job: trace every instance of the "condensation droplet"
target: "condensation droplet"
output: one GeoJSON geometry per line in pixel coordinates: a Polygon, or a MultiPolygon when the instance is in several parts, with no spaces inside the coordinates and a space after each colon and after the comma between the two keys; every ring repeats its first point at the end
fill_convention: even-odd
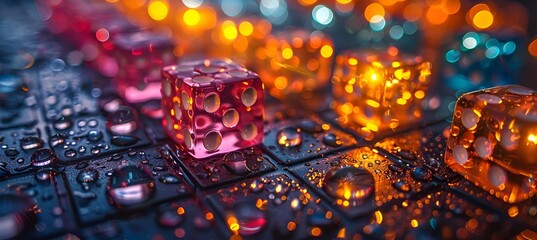
{"type": "Polygon", "coordinates": [[[249,141],[255,139],[258,134],[257,127],[254,123],[248,123],[241,131],[241,136],[244,140],[249,141]]]}
{"type": "Polygon", "coordinates": [[[220,98],[218,94],[216,93],[210,93],[206,95],[203,101],[203,107],[205,111],[209,113],[213,113],[217,111],[220,107],[220,98]]]}
{"type": "Polygon", "coordinates": [[[232,128],[236,126],[238,124],[240,116],[238,111],[232,108],[230,109],[228,109],[223,113],[222,120],[223,125],[228,128],[232,128]]]}
{"type": "Polygon", "coordinates": [[[248,87],[242,92],[241,96],[241,100],[244,105],[248,107],[250,107],[255,104],[255,103],[257,100],[257,94],[256,90],[252,87],[248,87]]]}
{"type": "Polygon", "coordinates": [[[203,143],[204,147],[209,151],[216,151],[222,142],[222,137],[219,131],[211,131],[204,136],[203,143]]]}

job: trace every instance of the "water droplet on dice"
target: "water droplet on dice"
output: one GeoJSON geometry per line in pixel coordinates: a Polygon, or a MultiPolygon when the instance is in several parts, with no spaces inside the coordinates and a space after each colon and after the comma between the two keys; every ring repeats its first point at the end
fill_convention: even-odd
{"type": "Polygon", "coordinates": [[[216,93],[210,93],[206,95],[203,101],[203,107],[205,111],[209,113],[213,113],[217,111],[220,107],[220,98],[218,94],[216,93]]]}
{"type": "Polygon", "coordinates": [[[467,151],[464,147],[460,145],[455,145],[457,146],[453,147],[452,152],[454,158],[456,162],[462,165],[469,161],[469,156],[467,151]]]}
{"type": "Polygon", "coordinates": [[[213,77],[207,76],[196,76],[192,78],[192,81],[196,83],[209,83],[215,80],[213,77]]]}
{"type": "Polygon", "coordinates": [[[430,181],[432,178],[432,171],[428,168],[424,166],[419,166],[411,169],[411,175],[415,180],[423,182],[430,181]]]}
{"type": "Polygon", "coordinates": [[[21,195],[9,194],[2,194],[0,197],[0,226],[4,226],[0,232],[0,239],[10,239],[16,237],[27,230],[31,227],[33,227],[37,220],[37,219],[33,210],[34,204],[32,200],[28,198],[21,195]]]}
{"type": "Polygon", "coordinates": [[[160,182],[168,184],[176,184],[180,183],[180,179],[179,178],[175,176],[170,174],[168,174],[161,176],[159,179],[160,182]]]}
{"type": "Polygon", "coordinates": [[[228,109],[223,113],[222,120],[224,126],[228,128],[232,128],[236,126],[238,124],[240,116],[238,111],[232,108],[228,109]]]}
{"type": "Polygon", "coordinates": [[[41,148],[34,152],[31,157],[31,162],[33,166],[40,167],[50,165],[55,163],[58,159],[56,155],[55,155],[53,151],[47,148],[41,148]]]}
{"type": "Polygon", "coordinates": [[[363,168],[358,168],[350,166],[345,166],[347,167],[334,168],[329,171],[324,178],[323,185],[324,190],[330,195],[338,199],[349,200],[361,200],[366,198],[374,192],[375,182],[371,173],[363,168]]]}
{"type": "Polygon", "coordinates": [[[401,181],[397,181],[392,184],[394,188],[398,190],[398,191],[405,192],[409,192],[411,189],[409,184],[404,180],[399,180],[401,181]]]}
{"type": "Polygon", "coordinates": [[[63,116],[61,116],[61,117],[53,122],[53,125],[55,129],[60,130],[64,130],[70,128],[72,124],[70,120],[67,118],[63,116]]]}
{"type": "Polygon", "coordinates": [[[88,141],[92,142],[96,142],[101,140],[103,137],[103,133],[100,131],[96,130],[92,130],[88,132],[87,137],[88,141]]]}
{"type": "Polygon", "coordinates": [[[126,147],[124,146],[129,146],[133,145],[137,143],[139,139],[137,137],[131,136],[113,136],[111,140],[112,145],[121,146],[126,147]]]}
{"type": "Polygon", "coordinates": [[[119,206],[124,205],[128,206],[142,203],[146,201],[151,197],[155,190],[155,183],[149,172],[142,166],[125,165],[117,169],[114,169],[110,177],[107,187],[109,196],[115,204],[119,206]]]}
{"type": "Polygon", "coordinates": [[[279,145],[287,147],[294,147],[300,145],[302,142],[302,137],[301,133],[296,129],[298,128],[290,127],[286,127],[278,132],[276,136],[277,141],[279,145]]]}
{"type": "Polygon", "coordinates": [[[37,137],[33,136],[29,136],[31,137],[25,137],[20,140],[21,148],[24,150],[28,150],[42,147],[43,143],[41,139],[37,137]]]}
{"type": "Polygon", "coordinates": [[[113,133],[121,135],[122,134],[127,134],[131,133],[135,131],[137,127],[137,117],[134,109],[130,107],[122,106],[111,114],[107,119],[106,125],[108,130],[113,133]]]}
{"type": "Polygon", "coordinates": [[[96,181],[97,181],[98,177],[99,177],[99,173],[96,169],[92,168],[88,168],[80,171],[77,176],[77,181],[82,184],[92,183],[96,181]]]}
{"type": "Polygon", "coordinates": [[[257,94],[256,90],[252,87],[248,87],[242,92],[241,96],[241,100],[244,105],[248,107],[250,107],[255,104],[255,103],[257,100],[257,94]]]}
{"type": "Polygon", "coordinates": [[[323,143],[328,145],[332,147],[338,147],[342,145],[342,143],[337,136],[333,133],[328,133],[324,135],[323,139],[323,143]]]}
{"type": "Polygon", "coordinates": [[[244,204],[237,203],[233,210],[233,214],[236,219],[239,226],[238,232],[242,235],[252,235],[262,231],[265,226],[267,222],[264,212],[260,210],[252,204],[248,203],[242,203],[244,204]]]}
{"type": "Polygon", "coordinates": [[[222,137],[219,131],[212,131],[208,133],[207,133],[204,138],[203,140],[203,144],[205,148],[208,151],[216,151],[222,142],[222,137]]]}
{"type": "Polygon", "coordinates": [[[243,153],[239,152],[233,152],[226,154],[224,157],[224,165],[227,170],[232,173],[236,175],[245,175],[251,172],[251,170],[247,165],[247,159],[245,155],[243,153]]]}
{"type": "Polygon", "coordinates": [[[248,73],[244,71],[236,70],[232,70],[227,73],[231,76],[235,77],[244,78],[248,76],[248,73]]]}

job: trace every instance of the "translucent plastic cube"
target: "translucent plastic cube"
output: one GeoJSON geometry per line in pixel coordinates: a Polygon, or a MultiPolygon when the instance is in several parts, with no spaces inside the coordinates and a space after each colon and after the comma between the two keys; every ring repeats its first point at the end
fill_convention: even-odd
{"type": "Polygon", "coordinates": [[[341,122],[346,125],[357,124],[362,134],[368,136],[385,129],[394,129],[401,125],[406,125],[418,121],[422,116],[421,103],[426,95],[431,73],[431,64],[418,57],[391,55],[385,52],[365,52],[353,50],[348,50],[337,56],[333,77],[334,108],[339,113],[341,122]]]}
{"type": "Polygon", "coordinates": [[[534,177],[537,171],[537,92],[521,86],[513,85],[506,85],[464,94],[457,101],[444,161],[455,171],[490,193],[507,202],[513,203],[529,198],[536,193],[534,177]]]}
{"type": "Polygon", "coordinates": [[[162,83],[163,105],[165,113],[163,123],[169,136],[176,141],[180,148],[197,158],[202,158],[221,153],[225,153],[255,145],[263,141],[264,103],[263,83],[257,74],[229,60],[200,60],[186,62],[176,65],[163,68],[163,79],[162,83]]]}
{"type": "Polygon", "coordinates": [[[255,64],[256,69],[262,78],[268,90],[269,94],[279,99],[286,99],[291,96],[295,96],[307,99],[312,98],[315,91],[324,89],[329,82],[331,71],[333,56],[333,44],[331,39],[319,30],[311,33],[305,30],[300,29],[298,30],[288,30],[274,36],[267,37],[265,45],[261,48],[258,48],[255,53],[257,60],[255,64]]]}

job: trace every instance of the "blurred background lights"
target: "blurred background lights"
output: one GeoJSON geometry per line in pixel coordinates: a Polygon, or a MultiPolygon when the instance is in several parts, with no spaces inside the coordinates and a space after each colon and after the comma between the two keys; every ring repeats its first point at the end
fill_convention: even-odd
{"type": "Polygon", "coordinates": [[[457,62],[460,58],[460,52],[452,49],[452,50],[447,51],[445,57],[447,62],[453,63],[457,62]]]}
{"type": "Polygon", "coordinates": [[[260,10],[263,15],[271,22],[275,24],[282,24],[287,20],[288,14],[287,5],[285,1],[283,0],[261,0],[260,5],[260,10]]]}
{"type": "Polygon", "coordinates": [[[200,20],[200,15],[198,11],[194,9],[190,9],[186,11],[185,12],[183,15],[183,20],[187,26],[194,26],[198,24],[200,20]]]}
{"type": "Polygon", "coordinates": [[[182,0],[183,4],[188,7],[191,8],[196,8],[202,5],[203,4],[203,0],[182,0]]]}
{"type": "Polygon", "coordinates": [[[534,57],[537,57],[537,39],[535,39],[529,44],[528,48],[528,52],[534,57]]]}
{"type": "Polygon", "coordinates": [[[226,14],[227,16],[234,17],[239,15],[242,13],[244,6],[244,4],[242,0],[225,0],[221,2],[221,8],[225,15],[226,14]]]}
{"type": "Polygon", "coordinates": [[[332,10],[323,5],[318,5],[313,9],[312,13],[313,19],[320,24],[325,25],[329,25],[332,21],[334,16],[332,10]]]}
{"type": "Polygon", "coordinates": [[[485,29],[491,26],[493,22],[494,19],[492,14],[490,11],[486,10],[481,10],[483,11],[479,11],[473,18],[473,23],[476,28],[481,29],[485,29]]]}
{"type": "Polygon", "coordinates": [[[370,26],[373,31],[379,31],[383,30],[386,24],[385,18],[379,15],[374,15],[376,16],[373,16],[370,22],[370,26]]]}
{"type": "Polygon", "coordinates": [[[371,22],[373,18],[373,17],[377,16],[384,17],[385,15],[385,11],[383,6],[378,3],[370,3],[366,8],[364,12],[364,17],[365,17],[367,21],[371,22]]]}
{"type": "Polygon", "coordinates": [[[168,13],[168,7],[166,3],[157,0],[150,3],[148,7],[148,13],[151,18],[158,21],[165,19],[168,13]]]}
{"type": "Polygon", "coordinates": [[[473,49],[479,44],[479,40],[480,38],[478,34],[474,32],[468,32],[463,36],[463,40],[462,42],[463,46],[467,49],[473,49]]]}
{"type": "Polygon", "coordinates": [[[389,34],[392,39],[397,40],[401,39],[404,33],[403,29],[404,28],[399,25],[395,25],[391,27],[389,31],[389,34]]]}
{"type": "Polygon", "coordinates": [[[513,53],[516,49],[516,44],[514,42],[510,41],[508,42],[506,42],[503,46],[503,50],[504,54],[509,55],[513,53]]]}
{"type": "Polygon", "coordinates": [[[500,49],[496,46],[493,46],[489,48],[485,51],[485,56],[490,59],[496,58],[500,53],[500,49]]]}

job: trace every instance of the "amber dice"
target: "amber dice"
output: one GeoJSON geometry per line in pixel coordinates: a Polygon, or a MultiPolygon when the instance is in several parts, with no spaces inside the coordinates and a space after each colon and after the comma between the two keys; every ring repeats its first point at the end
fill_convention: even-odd
{"type": "Polygon", "coordinates": [[[431,73],[431,64],[418,57],[392,55],[382,52],[372,52],[348,50],[336,57],[336,65],[333,75],[333,84],[334,102],[332,106],[340,116],[340,122],[346,125],[356,125],[361,134],[367,138],[372,138],[376,133],[385,129],[394,129],[404,124],[410,124],[419,120],[422,116],[421,103],[426,94],[431,73]]]}
{"type": "Polygon", "coordinates": [[[482,188],[506,202],[513,203],[529,198],[536,193],[534,176],[537,172],[537,92],[521,86],[513,85],[504,86],[491,88],[465,94],[458,99],[454,113],[448,144],[445,156],[445,161],[452,169],[482,188]]]}
{"type": "Polygon", "coordinates": [[[331,73],[331,68],[333,57],[333,44],[330,38],[326,35],[319,31],[311,33],[304,30],[289,30],[267,38],[266,43],[263,48],[258,48],[255,53],[257,60],[255,66],[270,94],[275,97],[282,100],[292,96],[296,96],[307,99],[312,97],[316,90],[323,89],[328,84],[331,73]]]}
{"type": "Polygon", "coordinates": [[[163,96],[162,101],[165,113],[163,123],[169,137],[176,141],[183,152],[188,153],[196,158],[202,158],[221,153],[225,153],[252,146],[262,142],[263,136],[264,107],[263,100],[264,96],[262,82],[257,74],[227,59],[207,59],[183,62],[183,63],[163,68],[162,92],[163,96]]]}

